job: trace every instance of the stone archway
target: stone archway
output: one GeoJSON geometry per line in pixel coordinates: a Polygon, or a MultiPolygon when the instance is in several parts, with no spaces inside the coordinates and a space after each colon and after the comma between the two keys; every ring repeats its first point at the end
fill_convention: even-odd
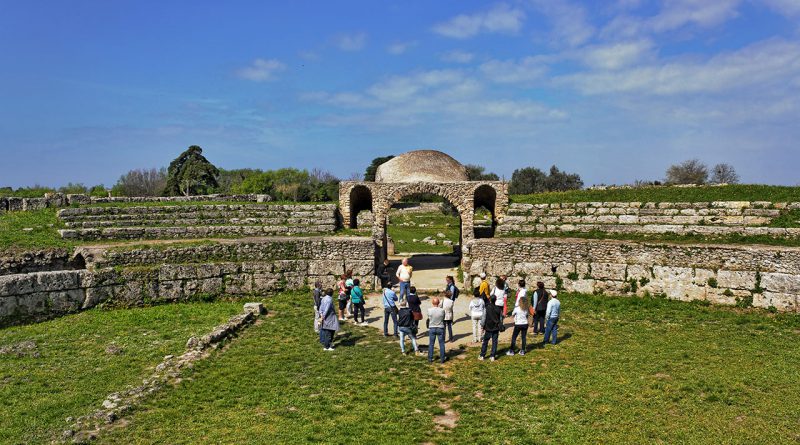
{"type": "Polygon", "coordinates": [[[473,222],[474,230],[474,238],[489,238],[494,236],[496,225],[497,227],[497,191],[492,187],[486,184],[482,184],[475,189],[473,195],[473,209],[485,208],[491,213],[491,223],[490,227],[480,227],[473,222]]]}
{"type": "Polygon", "coordinates": [[[348,221],[345,221],[349,228],[354,229],[358,228],[358,214],[365,210],[373,211],[373,201],[372,194],[368,186],[362,185],[356,185],[350,190],[349,197],[349,216],[348,221]]]}

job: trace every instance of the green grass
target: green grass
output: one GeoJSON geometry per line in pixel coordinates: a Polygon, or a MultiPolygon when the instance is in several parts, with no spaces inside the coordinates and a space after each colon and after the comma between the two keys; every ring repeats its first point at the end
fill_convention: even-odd
{"type": "Polygon", "coordinates": [[[180,385],[159,394],[133,413],[128,425],[100,438],[102,443],[264,443],[510,443],[793,443],[800,440],[800,393],[797,389],[796,371],[800,365],[800,316],[744,310],[650,298],[562,295],[561,344],[543,349],[536,344],[525,357],[501,357],[496,363],[476,361],[477,351],[470,348],[444,365],[428,365],[422,357],[401,356],[396,342],[384,339],[376,329],[346,325],[340,333],[336,352],[322,352],[311,329],[306,295],[289,294],[267,300],[272,316],[244,332],[228,349],[199,364],[180,385]],[[443,412],[442,404],[447,404],[460,415],[455,429],[437,431],[432,420],[443,412]]]}
{"type": "Polygon", "coordinates": [[[800,202],[800,187],[759,185],[728,185],[726,186],[675,187],[664,186],[605,190],[579,190],[563,192],[553,192],[528,195],[511,195],[511,203],[527,203],[531,204],[571,202],[700,202],[723,201],[759,201],[782,202],[800,202]]]}
{"type": "Polygon", "coordinates": [[[12,251],[50,247],[74,247],[77,243],[67,240],[63,240],[58,233],[58,229],[64,228],[64,224],[56,217],[57,209],[48,208],[43,210],[0,213],[0,251],[12,251]],[[33,230],[26,231],[25,228],[33,230]]]}
{"type": "Polygon", "coordinates": [[[196,303],[167,305],[147,308],[116,310],[93,310],[38,324],[0,329],[0,347],[12,345],[25,341],[35,341],[39,357],[0,355],[0,443],[47,443],[69,425],[65,418],[85,415],[97,409],[108,394],[139,384],[166,355],[183,353],[186,339],[195,334],[203,334],[241,310],[241,303],[223,303],[207,304],[196,303]],[[121,348],[122,352],[116,355],[105,351],[111,345],[121,348]]]}
{"type": "Polygon", "coordinates": [[[442,240],[449,240],[455,244],[460,243],[460,220],[458,216],[445,215],[440,212],[392,212],[387,230],[390,237],[394,240],[396,253],[447,253],[452,252],[452,246],[443,245],[442,240]],[[431,237],[437,241],[437,245],[430,245],[420,241],[427,237],[431,237]],[[442,233],[446,236],[442,239],[436,235],[442,233]],[[423,223],[426,227],[418,227],[423,223]],[[401,224],[414,224],[408,226],[401,224]],[[419,240],[414,243],[414,239],[419,240]]]}
{"type": "Polygon", "coordinates": [[[800,227],[800,209],[791,209],[793,210],[783,211],[780,216],[773,219],[769,225],[771,227],[794,228],[800,227]]]}

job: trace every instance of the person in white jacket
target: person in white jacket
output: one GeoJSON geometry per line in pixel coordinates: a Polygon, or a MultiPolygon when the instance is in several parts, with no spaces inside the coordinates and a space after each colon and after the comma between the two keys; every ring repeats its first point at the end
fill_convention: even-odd
{"type": "Polygon", "coordinates": [[[518,300],[518,304],[514,308],[512,314],[514,318],[514,328],[511,341],[511,346],[506,355],[512,356],[515,355],[516,340],[519,335],[521,335],[521,348],[519,351],[519,355],[525,355],[527,344],[527,333],[529,324],[530,304],[527,297],[523,297],[518,300]]]}
{"type": "Polygon", "coordinates": [[[475,288],[473,294],[473,299],[470,301],[467,315],[469,316],[472,322],[473,340],[474,344],[480,342],[483,336],[482,320],[485,313],[485,303],[480,293],[479,288],[475,288]]]}

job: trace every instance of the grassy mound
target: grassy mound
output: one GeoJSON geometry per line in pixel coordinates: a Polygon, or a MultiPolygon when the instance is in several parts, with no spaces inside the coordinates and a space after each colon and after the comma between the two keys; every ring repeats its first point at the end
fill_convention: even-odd
{"type": "Polygon", "coordinates": [[[159,394],[130,418],[130,424],[101,439],[105,443],[482,443],[785,443],[800,440],[800,419],[795,408],[800,405],[795,372],[800,364],[800,317],[654,299],[569,295],[563,297],[562,342],[554,347],[532,346],[527,356],[502,357],[496,362],[478,362],[476,349],[459,350],[445,366],[429,366],[423,357],[401,356],[397,343],[371,328],[347,326],[339,333],[336,352],[322,351],[311,328],[309,300],[294,294],[267,300],[272,316],[248,330],[225,351],[200,364],[179,386],[159,394]],[[454,428],[439,426],[457,420],[454,428]]]}
{"type": "Polygon", "coordinates": [[[760,185],[728,185],[721,186],[679,187],[664,186],[602,190],[578,190],[563,192],[554,192],[525,195],[514,195],[510,198],[512,203],[527,203],[531,204],[573,202],[701,202],[724,201],[759,201],[782,202],[800,202],[800,187],[760,185]]]}
{"type": "Polygon", "coordinates": [[[205,333],[241,310],[241,303],[204,303],[167,305],[149,308],[118,310],[93,310],[38,324],[0,329],[0,398],[3,402],[0,411],[0,443],[47,443],[69,425],[66,417],[79,417],[97,409],[108,394],[139,383],[165,355],[182,353],[187,339],[193,335],[205,333]]]}

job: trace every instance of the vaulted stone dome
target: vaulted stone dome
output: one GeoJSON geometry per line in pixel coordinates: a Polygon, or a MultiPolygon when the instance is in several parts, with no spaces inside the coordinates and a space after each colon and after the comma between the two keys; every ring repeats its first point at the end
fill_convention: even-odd
{"type": "Polygon", "coordinates": [[[417,150],[407,152],[394,158],[379,166],[376,172],[375,182],[401,183],[428,182],[455,182],[468,180],[466,169],[463,165],[450,156],[442,152],[434,150],[417,150]]]}

